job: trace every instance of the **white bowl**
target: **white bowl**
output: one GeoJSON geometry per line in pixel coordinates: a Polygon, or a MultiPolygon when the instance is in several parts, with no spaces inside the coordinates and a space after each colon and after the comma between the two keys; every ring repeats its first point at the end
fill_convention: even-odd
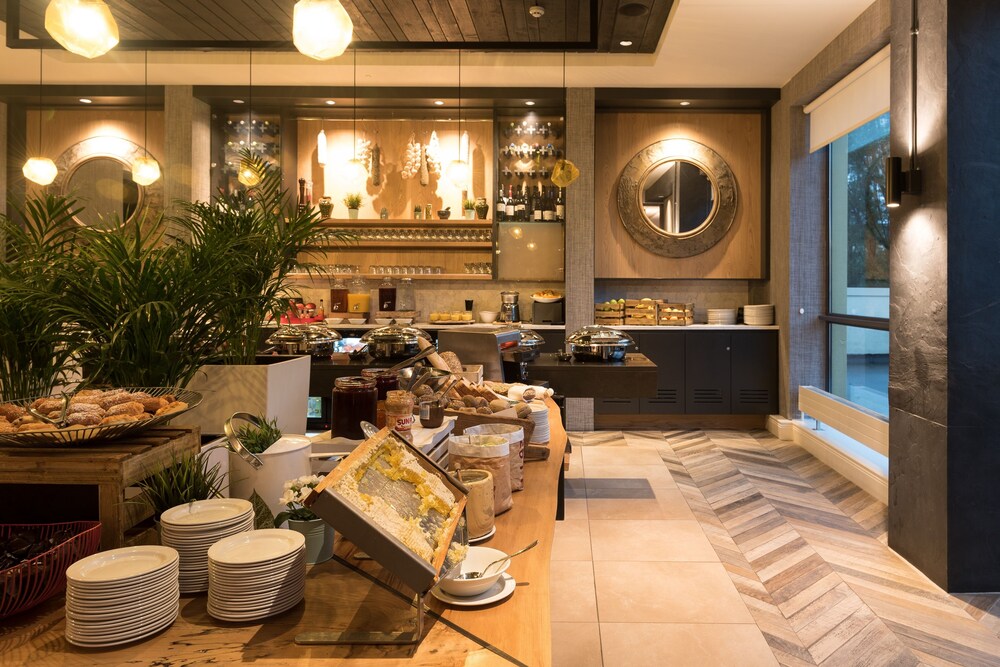
{"type": "Polygon", "coordinates": [[[366,320],[366,318],[350,318],[349,317],[348,322],[353,325],[360,325],[365,324],[366,320]]]}
{"type": "Polygon", "coordinates": [[[344,320],[344,318],[338,317],[329,317],[324,320],[326,324],[331,325],[336,325],[342,323],[344,320]]]}
{"type": "Polygon", "coordinates": [[[478,314],[480,321],[484,323],[492,323],[496,320],[498,316],[498,312],[494,311],[479,311],[478,314]]]}
{"type": "MultiPolygon", "coordinates": [[[[440,579],[439,585],[443,591],[451,595],[461,597],[468,597],[478,595],[485,592],[494,586],[496,582],[509,566],[510,560],[503,563],[494,565],[487,576],[467,580],[447,578],[440,579]]],[[[450,574],[455,575],[466,572],[482,571],[490,563],[506,556],[505,552],[487,547],[471,546],[468,550],[467,555],[458,568],[450,574]]]]}
{"type": "Polygon", "coordinates": [[[374,322],[377,324],[382,325],[388,325],[392,323],[392,318],[375,318],[374,322]]]}
{"type": "Polygon", "coordinates": [[[395,318],[396,323],[400,325],[408,325],[412,324],[413,320],[413,318],[395,318]]]}

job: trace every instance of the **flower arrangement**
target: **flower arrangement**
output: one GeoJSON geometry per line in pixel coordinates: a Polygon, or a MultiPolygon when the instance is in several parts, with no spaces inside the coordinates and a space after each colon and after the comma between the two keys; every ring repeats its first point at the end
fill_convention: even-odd
{"type": "Polygon", "coordinates": [[[349,193],[344,197],[343,202],[348,209],[359,209],[361,205],[362,201],[362,197],[360,193],[349,193]]]}
{"type": "Polygon", "coordinates": [[[319,519],[314,513],[302,504],[316,486],[322,481],[323,477],[316,475],[308,475],[287,481],[283,485],[284,491],[279,501],[285,505],[288,509],[279,513],[274,519],[274,525],[279,526],[289,519],[301,521],[307,521],[319,519]]]}

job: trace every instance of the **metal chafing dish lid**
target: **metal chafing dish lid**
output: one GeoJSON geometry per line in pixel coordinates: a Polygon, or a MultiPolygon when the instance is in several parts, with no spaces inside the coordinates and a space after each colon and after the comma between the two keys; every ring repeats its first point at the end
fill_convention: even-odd
{"type": "Polygon", "coordinates": [[[339,341],[343,338],[337,331],[320,324],[314,324],[304,327],[305,341],[312,343],[327,343],[339,341]]]}
{"type": "Polygon", "coordinates": [[[418,338],[423,338],[429,341],[432,340],[431,336],[427,333],[419,328],[395,325],[390,325],[370,330],[362,336],[361,341],[367,343],[396,343],[411,344],[416,343],[418,338]]]}
{"type": "Polygon", "coordinates": [[[609,327],[594,325],[588,325],[577,330],[566,339],[566,343],[595,346],[610,346],[629,345],[635,347],[635,341],[630,335],[622,331],[609,327]]]}
{"type": "Polygon", "coordinates": [[[300,326],[290,325],[282,325],[267,338],[267,344],[271,345],[283,343],[299,343],[303,342],[316,343],[329,343],[341,340],[340,334],[333,330],[321,325],[300,326]]]}
{"type": "Polygon", "coordinates": [[[532,348],[539,347],[545,344],[545,339],[534,330],[521,328],[520,331],[520,347],[532,348]]]}

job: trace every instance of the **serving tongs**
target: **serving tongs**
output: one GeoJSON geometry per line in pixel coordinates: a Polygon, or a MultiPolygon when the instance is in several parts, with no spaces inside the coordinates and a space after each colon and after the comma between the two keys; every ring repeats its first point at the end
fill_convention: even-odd
{"type": "Polygon", "coordinates": [[[68,408],[70,404],[70,396],[64,392],[61,395],[63,405],[58,418],[54,419],[42,414],[36,410],[30,407],[26,408],[27,412],[35,418],[44,423],[55,426],[60,429],[68,427],[68,423],[66,419],[68,408]]]}
{"type": "Polygon", "coordinates": [[[412,365],[434,353],[436,351],[432,346],[423,350],[414,356],[403,361],[387,369],[390,372],[397,372],[412,365]]]}
{"type": "Polygon", "coordinates": [[[250,413],[244,412],[236,412],[224,422],[224,432],[229,444],[229,449],[238,455],[255,470],[260,470],[263,466],[263,462],[254,454],[247,449],[238,438],[236,430],[233,424],[233,420],[240,419],[248,422],[258,427],[264,426],[263,422],[256,416],[250,413]]]}

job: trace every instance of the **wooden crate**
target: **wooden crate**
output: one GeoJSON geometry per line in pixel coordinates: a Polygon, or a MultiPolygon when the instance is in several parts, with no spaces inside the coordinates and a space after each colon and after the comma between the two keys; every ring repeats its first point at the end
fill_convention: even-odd
{"type": "Polygon", "coordinates": [[[619,303],[609,304],[606,302],[602,304],[595,304],[594,315],[594,321],[596,325],[611,326],[620,326],[624,324],[625,312],[625,303],[619,303]]]}
{"type": "Polygon", "coordinates": [[[657,310],[657,324],[664,326],[685,326],[693,324],[694,318],[694,303],[659,303],[657,310]]]}

